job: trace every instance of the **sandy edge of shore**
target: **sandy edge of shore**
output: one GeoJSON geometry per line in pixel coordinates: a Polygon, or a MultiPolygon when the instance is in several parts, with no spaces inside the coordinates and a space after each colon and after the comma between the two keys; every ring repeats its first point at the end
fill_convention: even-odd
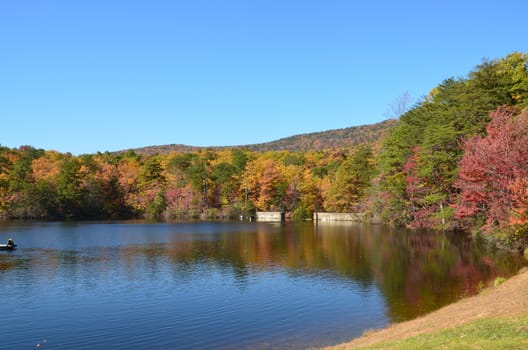
{"type": "Polygon", "coordinates": [[[510,317],[528,315],[528,268],[523,268],[519,273],[498,286],[488,288],[477,295],[463,299],[453,304],[448,305],[440,309],[416,319],[391,325],[383,329],[369,332],[349,342],[326,348],[335,350],[352,349],[357,347],[369,345],[384,341],[400,340],[421,334],[429,333],[456,326],[482,318],[495,317],[510,317]]]}

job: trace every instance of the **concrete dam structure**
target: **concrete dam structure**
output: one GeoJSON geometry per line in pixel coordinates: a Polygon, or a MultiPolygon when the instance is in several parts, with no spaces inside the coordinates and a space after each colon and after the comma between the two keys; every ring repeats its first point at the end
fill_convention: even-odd
{"type": "Polygon", "coordinates": [[[256,221],[267,222],[280,222],[285,221],[285,212],[257,211],[256,214],[256,221]]]}
{"type": "Polygon", "coordinates": [[[363,222],[365,217],[364,213],[340,213],[318,212],[314,212],[313,216],[313,220],[323,222],[340,221],[363,222]]]}

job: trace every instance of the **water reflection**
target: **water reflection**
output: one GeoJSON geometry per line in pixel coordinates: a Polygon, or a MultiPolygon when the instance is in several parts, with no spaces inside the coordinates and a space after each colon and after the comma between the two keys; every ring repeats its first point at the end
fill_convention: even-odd
{"type": "MultiPolygon", "coordinates": [[[[173,345],[183,341],[191,348],[213,347],[240,348],[245,346],[305,348],[307,344],[320,345],[335,343],[360,334],[365,329],[412,318],[438,308],[463,296],[475,293],[480,282],[486,283],[498,276],[510,276],[525,263],[522,259],[459,235],[436,232],[413,232],[389,229],[383,226],[336,223],[270,224],[210,223],[188,224],[70,224],[13,225],[9,231],[17,231],[18,251],[0,253],[0,291],[9,304],[29,313],[10,314],[11,322],[25,324],[28,320],[45,324],[51,320],[45,316],[61,312],[66,327],[76,322],[61,302],[73,303],[88,321],[106,327],[104,332],[129,319],[136,319],[137,329],[126,330],[116,327],[116,342],[126,345],[132,333],[141,334],[145,323],[156,324],[171,332],[163,341],[173,345]],[[31,315],[29,305],[41,312],[31,315]]],[[[33,331],[29,328],[20,338],[28,338],[33,331]]],[[[99,331],[83,325],[87,333],[99,331]]],[[[108,338],[102,338],[103,344],[111,344],[108,338]]],[[[80,332],[78,324],[71,332],[80,332]]]]}
{"type": "MultiPolygon", "coordinates": [[[[79,270],[86,271],[88,266],[93,266],[93,275],[87,278],[100,278],[107,273],[123,273],[130,280],[134,279],[139,271],[156,278],[158,270],[168,263],[172,265],[173,274],[183,280],[190,280],[190,275],[205,269],[213,267],[231,273],[239,288],[244,288],[250,281],[249,275],[254,271],[270,271],[280,269],[293,276],[311,274],[333,279],[351,280],[367,291],[374,283],[385,297],[391,321],[405,320],[433,310],[462,296],[476,293],[480,281],[485,283],[498,276],[509,276],[522,266],[522,260],[459,235],[436,232],[410,232],[403,230],[390,230],[383,226],[340,224],[297,224],[290,223],[282,225],[255,225],[253,230],[236,231],[231,228],[212,236],[206,232],[199,233],[171,231],[160,240],[137,245],[131,244],[103,246],[89,246],[74,250],[32,248],[26,250],[26,254],[0,254],[0,272],[12,269],[31,269],[33,278],[48,279],[58,273],[66,273],[68,278],[75,280],[79,275],[79,270]]],[[[65,238],[65,233],[61,231],[61,238],[65,238]]]]}
{"type": "Polygon", "coordinates": [[[522,260],[460,235],[437,232],[411,232],[399,230],[390,230],[381,226],[363,226],[346,224],[290,225],[280,226],[278,234],[270,234],[269,230],[260,230],[254,233],[222,234],[218,241],[195,239],[185,243],[173,242],[159,247],[136,248],[126,254],[164,255],[175,264],[191,264],[202,263],[207,260],[223,268],[230,268],[240,286],[244,284],[250,269],[264,269],[281,268],[293,275],[304,274],[313,274],[353,280],[368,290],[375,283],[385,297],[392,321],[402,321],[433,310],[462,296],[476,293],[479,282],[486,283],[498,276],[509,276],[522,266],[522,260]]]}

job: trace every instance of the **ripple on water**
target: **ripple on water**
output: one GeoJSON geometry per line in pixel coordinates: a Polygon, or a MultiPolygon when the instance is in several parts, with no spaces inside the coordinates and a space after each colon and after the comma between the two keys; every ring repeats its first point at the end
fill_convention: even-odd
{"type": "Polygon", "coordinates": [[[468,288],[461,281],[479,281],[500,274],[505,276],[521,267],[515,259],[451,239],[447,236],[414,235],[408,240],[409,232],[379,231],[354,226],[320,227],[315,231],[314,225],[212,224],[71,224],[25,224],[18,227],[17,241],[22,247],[12,254],[0,254],[0,291],[3,301],[0,305],[0,334],[10,334],[1,344],[8,349],[34,348],[40,342],[41,348],[80,349],[108,348],[115,349],[219,349],[303,348],[343,341],[360,334],[365,329],[381,327],[391,320],[417,314],[426,307],[438,307],[450,301],[445,296],[468,288]],[[439,286],[452,289],[438,291],[439,286]]]}

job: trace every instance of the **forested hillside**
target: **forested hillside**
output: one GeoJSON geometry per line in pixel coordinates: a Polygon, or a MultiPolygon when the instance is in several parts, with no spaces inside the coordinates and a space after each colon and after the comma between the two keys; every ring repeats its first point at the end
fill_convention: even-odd
{"type": "Polygon", "coordinates": [[[500,59],[484,61],[465,77],[445,79],[396,122],[391,121],[373,126],[297,136],[250,148],[186,149],[171,151],[170,147],[156,150],[161,154],[135,151],[76,156],[26,147],[0,149],[0,217],[5,218],[66,219],[147,217],[168,219],[184,217],[233,217],[256,210],[285,210],[289,219],[309,218],[313,211],[363,211],[372,217],[396,224],[419,228],[461,228],[490,234],[518,247],[527,246],[528,234],[528,54],[514,53],[500,59]],[[389,126],[393,126],[386,136],[379,140],[389,126]]]}
{"type": "Polygon", "coordinates": [[[397,124],[397,120],[390,119],[379,123],[326,131],[296,135],[265,143],[245,145],[220,147],[201,147],[189,146],[177,144],[145,147],[141,148],[133,149],[135,153],[143,155],[166,154],[173,152],[194,152],[205,149],[216,150],[221,150],[235,148],[245,149],[257,152],[278,151],[287,151],[300,152],[318,150],[323,150],[333,148],[339,148],[377,142],[384,138],[390,128],[397,124]]]}
{"type": "Polygon", "coordinates": [[[380,172],[375,191],[383,198],[378,207],[385,219],[415,227],[460,227],[505,235],[510,239],[515,236],[526,244],[526,203],[528,154],[526,144],[528,140],[526,110],[528,103],[528,54],[514,53],[504,58],[485,62],[479,65],[464,78],[449,78],[436,87],[413,108],[402,116],[399,124],[384,141],[378,160],[380,172]]]}
{"type": "Polygon", "coordinates": [[[384,138],[390,128],[397,124],[397,120],[390,119],[379,123],[354,127],[332,130],[321,132],[298,135],[293,136],[266,143],[243,146],[248,149],[259,152],[274,151],[308,151],[355,146],[362,144],[372,144],[384,138]]]}

